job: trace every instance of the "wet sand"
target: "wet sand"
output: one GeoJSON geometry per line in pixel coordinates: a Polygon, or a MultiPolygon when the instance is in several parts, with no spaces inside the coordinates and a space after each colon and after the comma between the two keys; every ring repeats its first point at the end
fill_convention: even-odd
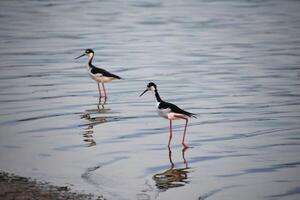
{"type": "Polygon", "coordinates": [[[44,182],[40,182],[33,180],[29,178],[18,176],[1,171],[0,172],[0,200],[25,200],[29,199],[50,200],[91,200],[104,200],[104,197],[96,196],[92,194],[84,194],[78,193],[71,191],[69,187],[65,186],[54,186],[44,182]]]}

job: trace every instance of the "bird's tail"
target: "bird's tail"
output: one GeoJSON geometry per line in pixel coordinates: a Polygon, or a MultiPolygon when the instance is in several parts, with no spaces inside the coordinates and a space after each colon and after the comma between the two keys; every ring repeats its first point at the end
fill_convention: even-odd
{"type": "Polygon", "coordinates": [[[189,117],[197,118],[198,114],[193,113],[189,113],[189,117]]]}
{"type": "Polygon", "coordinates": [[[110,76],[113,77],[115,79],[123,79],[123,78],[117,75],[113,74],[110,76]]]}

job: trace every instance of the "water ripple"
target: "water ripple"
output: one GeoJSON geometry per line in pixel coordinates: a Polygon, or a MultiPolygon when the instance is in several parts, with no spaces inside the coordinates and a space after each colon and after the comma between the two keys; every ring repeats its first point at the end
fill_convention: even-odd
{"type": "Polygon", "coordinates": [[[70,183],[75,190],[104,195],[106,199],[206,199],[221,198],[226,200],[235,198],[264,199],[299,198],[299,179],[296,175],[300,168],[299,160],[300,78],[299,44],[300,23],[299,1],[238,1],[228,0],[150,1],[91,1],[73,0],[48,2],[44,1],[29,0],[25,1],[1,1],[0,28],[0,169],[43,180],[47,180],[59,185],[70,183]],[[169,122],[157,116],[154,96],[149,93],[142,98],[138,97],[150,80],[157,84],[162,98],[199,115],[197,119],[190,119],[187,131],[187,142],[191,147],[186,159],[191,166],[183,169],[184,162],[181,158],[181,143],[184,121],[173,122],[174,136],[171,143],[175,168],[170,169],[167,147],[169,132],[169,122]],[[99,103],[97,85],[89,77],[86,71],[86,58],[74,60],[76,56],[81,55],[86,48],[93,48],[95,52],[94,64],[119,75],[125,79],[106,84],[108,99],[103,109],[99,103]],[[180,187],[164,184],[164,180],[175,180],[164,176],[168,174],[185,176],[180,187]],[[153,179],[154,174],[158,174],[158,179],[153,179]]]}

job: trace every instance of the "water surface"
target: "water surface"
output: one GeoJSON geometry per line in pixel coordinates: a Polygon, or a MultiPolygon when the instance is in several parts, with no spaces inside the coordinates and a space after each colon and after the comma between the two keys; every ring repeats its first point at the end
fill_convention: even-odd
{"type": "Polygon", "coordinates": [[[237,1],[233,0],[223,1],[190,0],[186,1],[77,1],[7,1],[0,1],[0,129],[0,169],[60,185],[67,185],[75,190],[102,195],[109,199],[226,199],[300,199],[300,123],[300,5],[298,1],[237,1]],[[168,136],[168,121],[157,117],[153,95],[149,94],[138,97],[150,80],[157,84],[162,98],[199,115],[197,119],[190,119],[187,135],[187,142],[192,148],[182,150],[181,141],[184,121],[174,121],[174,135],[171,147],[167,148],[168,136]],[[73,60],[87,48],[92,48],[96,51],[95,64],[121,76],[125,79],[107,84],[109,99],[104,107],[98,105],[97,85],[87,75],[85,65],[86,59],[73,60]]]}

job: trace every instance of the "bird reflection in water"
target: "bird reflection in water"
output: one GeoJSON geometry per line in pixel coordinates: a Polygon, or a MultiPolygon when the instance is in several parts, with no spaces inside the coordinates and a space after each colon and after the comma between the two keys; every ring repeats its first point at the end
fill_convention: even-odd
{"type": "Polygon", "coordinates": [[[84,130],[83,137],[83,141],[86,142],[88,147],[95,146],[96,144],[96,143],[93,137],[94,129],[93,131],[94,126],[100,124],[105,123],[108,121],[108,117],[104,116],[97,116],[97,114],[104,113],[105,113],[111,110],[110,109],[106,109],[104,106],[106,103],[107,98],[105,97],[103,98],[102,99],[100,95],[99,100],[97,105],[97,109],[94,109],[86,110],[84,114],[80,117],[89,121],[89,122],[84,130]]]}
{"type": "Polygon", "coordinates": [[[153,185],[149,183],[148,179],[144,184],[144,188],[136,195],[138,200],[143,200],[158,199],[159,197],[160,192],[164,192],[172,188],[180,187],[184,186],[189,183],[189,179],[188,175],[189,171],[188,163],[185,157],[186,152],[188,148],[184,147],[182,150],[182,157],[184,165],[184,167],[180,168],[175,168],[175,165],[172,159],[172,152],[170,147],[168,147],[168,155],[170,164],[170,168],[160,173],[155,174],[151,177],[154,181],[155,187],[158,189],[154,189],[153,185]]]}
{"type": "Polygon", "coordinates": [[[96,144],[95,140],[93,138],[93,125],[88,125],[86,129],[85,127],[85,132],[83,133],[83,137],[84,137],[83,141],[86,142],[88,147],[95,146],[96,144]]]}
{"type": "Polygon", "coordinates": [[[175,168],[175,165],[172,160],[172,152],[170,147],[168,147],[169,153],[169,160],[171,165],[170,169],[168,169],[162,173],[158,173],[153,176],[153,179],[155,182],[156,187],[161,191],[165,191],[171,188],[174,188],[183,186],[189,183],[188,179],[188,175],[189,171],[188,163],[186,160],[185,155],[187,148],[183,148],[182,151],[182,156],[184,163],[185,166],[182,168],[175,168]]]}

